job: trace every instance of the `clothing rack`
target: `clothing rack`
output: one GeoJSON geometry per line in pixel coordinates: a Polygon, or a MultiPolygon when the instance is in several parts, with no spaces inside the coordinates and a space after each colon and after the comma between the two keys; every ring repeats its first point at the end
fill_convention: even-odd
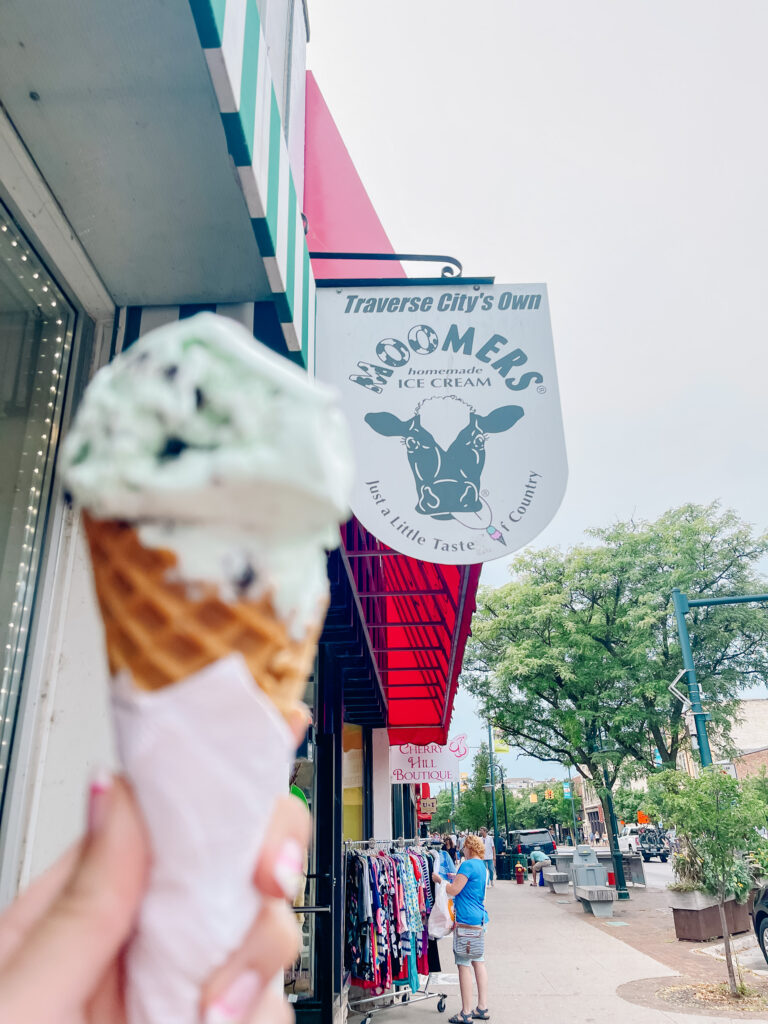
{"type": "Polygon", "coordinates": [[[418,838],[395,838],[397,839],[378,840],[374,839],[362,840],[350,840],[344,841],[345,852],[355,850],[363,853],[378,848],[382,849],[388,848],[395,852],[401,852],[406,849],[412,847],[417,847],[421,844],[418,838]]]}
{"type": "MultiPolygon", "coordinates": [[[[427,980],[423,989],[413,990],[409,984],[401,984],[388,993],[361,999],[349,1004],[349,1008],[352,1012],[361,1014],[362,1018],[359,1024],[369,1024],[374,1015],[419,1002],[434,999],[438,1000],[437,1009],[440,1014],[446,1010],[447,993],[429,991],[433,976],[431,972],[427,975],[427,980]],[[383,1000],[389,1000],[385,1005],[373,1005],[383,1000]]],[[[366,840],[344,841],[344,854],[351,853],[368,854],[376,852],[405,853],[412,848],[426,853],[426,849],[420,837],[380,840],[372,839],[366,840]]]]}

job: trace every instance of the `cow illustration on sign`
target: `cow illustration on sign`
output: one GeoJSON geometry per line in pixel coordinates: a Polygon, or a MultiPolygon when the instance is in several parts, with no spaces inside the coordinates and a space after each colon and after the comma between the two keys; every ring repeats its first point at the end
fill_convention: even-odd
{"type": "Polygon", "coordinates": [[[485,463],[485,445],[488,434],[505,432],[513,427],[524,414],[523,407],[512,405],[500,407],[482,416],[468,403],[456,396],[427,398],[417,406],[411,418],[404,420],[389,412],[372,412],[365,415],[365,422],[375,431],[385,437],[400,437],[405,447],[418,495],[416,511],[437,520],[455,520],[471,529],[484,530],[494,540],[505,543],[501,531],[493,524],[490,506],[480,492],[482,471],[485,463]]]}

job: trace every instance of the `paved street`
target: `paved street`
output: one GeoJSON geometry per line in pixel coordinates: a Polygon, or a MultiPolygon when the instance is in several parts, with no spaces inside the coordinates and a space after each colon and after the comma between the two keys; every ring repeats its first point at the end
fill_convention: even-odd
{"type": "Polygon", "coordinates": [[[655,888],[664,889],[673,879],[673,873],[671,860],[664,864],[657,860],[653,860],[643,865],[646,881],[649,888],[655,888]]]}
{"type": "MultiPolygon", "coordinates": [[[[700,1020],[712,1024],[733,1024],[738,1018],[718,1016],[703,1017],[629,1003],[616,993],[619,987],[642,979],[676,977],[675,971],[617,938],[602,922],[598,928],[582,914],[569,912],[568,906],[546,890],[501,881],[488,891],[488,907],[491,918],[486,945],[490,985],[490,1007],[492,1019],[503,1024],[542,1024],[553,1021],[566,1021],[570,1024],[693,1024],[700,1020]]],[[[437,1017],[435,1000],[393,1010],[373,1018],[374,1024],[426,1024],[442,1024],[448,1017],[437,1017]]],[[[449,939],[440,944],[443,972],[456,975],[449,939]]],[[[446,1015],[452,1015],[459,1008],[457,983],[442,986],[449,995],[446,1015]]]]}

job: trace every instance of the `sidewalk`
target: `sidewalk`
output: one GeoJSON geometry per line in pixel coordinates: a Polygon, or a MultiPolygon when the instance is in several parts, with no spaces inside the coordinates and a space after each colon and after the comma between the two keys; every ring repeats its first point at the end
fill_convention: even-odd
{"type": "MultiPolygon", "coordinates": [[[[587,915],[568,897],[556,897],[547,890],[500,881],[488,892],[489,927],[486,944],[491,1016],[498,1024],[603,1024],[616,1021],[625,1024],[733,1024],[751,1019],[743,1015],[734,1017],[679,1012],[652,998],[657,984],[649,987],[651,1006],[638,1004],[621,997],[617,990],[627,986],[629,999],[637,998],[633,988],[647,979],[676,979],[683,963],[668,966],[658,957],[658,944],[643,938],[643,945],[654,948],[655,958],[631,946],[623,933],[636,933],[632,926],[610,926],[587,915]]],[[[373,1017],[373,1024],[442,1024],[460,1008],[457,979],[452,984],[432,985],[433,989],[448,992],[446,1016],[437,1014],[435,1001],[394,1009],[373,1017]]],[[[647,894],[639,889],[635,900],[621,906],[616,922],[647,917],[650,926],[663,916],[655,909],[653,890],[647,894]]],[[[443,973],[456,976],[450,940],[443,940],[440,951],[443,973]]],[[[706,977],[712,979],[714,960],[709,956],[700,956],[706,977]]],[[[350,1023],[360,1018],[350,1015],[350,1023]]],[[[673,948],[665,938],[661,942],[673,948]]]]}

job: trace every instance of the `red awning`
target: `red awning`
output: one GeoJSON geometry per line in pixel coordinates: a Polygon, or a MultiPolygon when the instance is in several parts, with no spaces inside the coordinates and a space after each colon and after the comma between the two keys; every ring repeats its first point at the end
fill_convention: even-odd
{"type": "Polygon", "coordinates": [[[344,537],[348,563],[359,597],[359,606],[368,630],[372,648],[388,700],[388,725],[391,743],[446,743],[454,699],[473,612],[481,566],[446,566],[421,561],[395,552],[379,541],[353,519],[345,528],[344,537]]]}
{"type": "MultiPolygon", "coordinates": [[[[425,562],[394,552],[362,527],[355,519],[343,529],[347,569],[358,593],[358,607],[367,628],[371,646],[388,701],[388,723],[391,743],[445,743],[476,595],[481,566],[446,566],[425,562]]],[[[313,77],[308,75],[306,101],[306,157],[304,210],[310,251],[392,253],[393,249],[313,77]]],[[[313,261],[314,278],[405,276],[398,263],[326,261],[313,261]]]]}

